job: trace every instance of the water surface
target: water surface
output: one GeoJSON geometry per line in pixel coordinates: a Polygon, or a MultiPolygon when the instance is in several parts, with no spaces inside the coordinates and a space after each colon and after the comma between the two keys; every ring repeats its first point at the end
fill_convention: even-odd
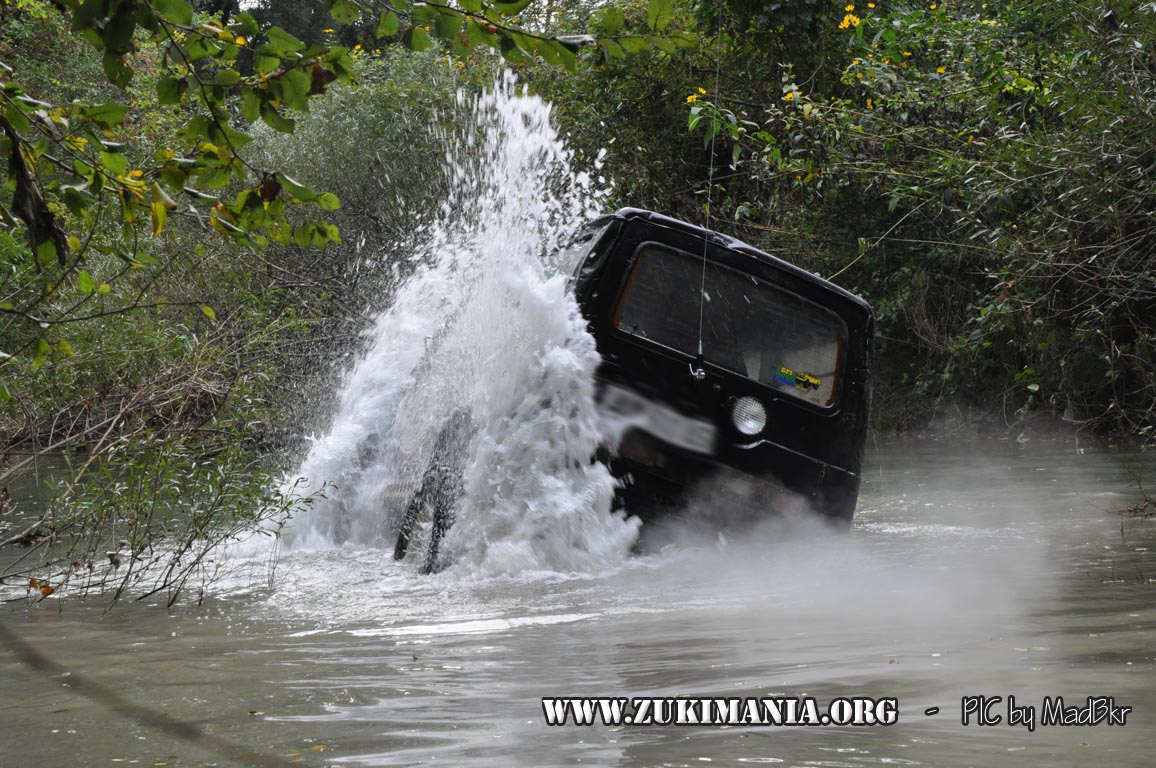
{"type": "MultiPolygon", "coordinates": [[[[105,606],[64,600],[6,607],[4,621],[48,656],[116,692],[256,751],[309,765],[662,766],[777,764],[805,766],[912,765],[1149,765],[1156,708],[1156,661],[1153,657],[1156,523],[1123,518],[1115,511],[1136,499],[1132,476],[1155,468],[1151,455],[1076,450],[1066,442],[1024,447],[1001,442],[961,450],[948,442],[877,446],[871,451],[860,513],[848,535],[800,522],[775,523],[739,541],[674,536],[668,549],[582,574],[543,572],[501,577],[447,573],[424,578],[378,549],[353,547],[282,554],[273,573],[263,559],[228,577],[200,607],[105,606]],[[542,696],[760,696],[779,695],[898,697],[899,724],[874,728],[548,727],[541,712],[542,696]],[[963,727],[959,697],[978,693],[1038,704],[1044,696],[1110,695],[1133,708],[1126,727],[963,727]]],[[[235,764],[119,716],[70,693],[67,678],[48,679],[18,664],[8,652],[3,669],[3,766],[235,764]]]]}

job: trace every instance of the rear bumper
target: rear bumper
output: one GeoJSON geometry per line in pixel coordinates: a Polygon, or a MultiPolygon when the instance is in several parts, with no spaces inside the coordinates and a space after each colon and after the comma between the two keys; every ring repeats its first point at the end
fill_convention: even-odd
{"type": "Polygon", "coordinates": [[[612,459],[611,468],[623,483],[621,493],[629,512],[645,519],[658,517],[693,502],[708,502],[714,499],[747,517],[754,518],[787,512],[806,511],[847,521],[852,519],[860,483],[859,475],[795,452],[769,441],[761,441],[749,446],[730,446],[717,455],[708,457],[679,450],[635,429],[624,437],[617,456],[612,459]]]}

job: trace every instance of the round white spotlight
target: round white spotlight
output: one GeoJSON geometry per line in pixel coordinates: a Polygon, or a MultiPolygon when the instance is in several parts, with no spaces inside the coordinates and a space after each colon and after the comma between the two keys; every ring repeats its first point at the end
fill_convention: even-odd
{"type": "Polygon", "coordinates": [[[751,396],[744,396],[736,400],[732,409],[732,420],[735,427],[742,434],[751,436],[759,434],[766,427],[767,417],[765,407],[759,399],[751,396]]]}

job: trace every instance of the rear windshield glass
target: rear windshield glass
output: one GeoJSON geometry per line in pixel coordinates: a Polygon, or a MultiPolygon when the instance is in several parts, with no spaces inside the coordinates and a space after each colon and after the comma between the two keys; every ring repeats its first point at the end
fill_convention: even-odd
{"type": "MultiPolygon", "coordinates": [[[[836,314],[755,277],[708,261],[701,295],[703,350],[705,360],[817,405],[828,406],[834,402],[844,326],[836,314]]],[[[704,278],[702,257],[650,243],[642,245],[616,309],[614,324],[619,330],[693,356],[697,354],[699,328],[700,290],[704,278]]]]}

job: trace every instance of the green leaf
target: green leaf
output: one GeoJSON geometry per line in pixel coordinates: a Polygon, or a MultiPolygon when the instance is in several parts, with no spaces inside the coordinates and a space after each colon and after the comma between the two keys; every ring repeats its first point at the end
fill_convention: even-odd
{"type": "Polygon", "coordinates": [[[546,63],[557,66],[563,64],[559,46],[551,45],[552,41],[544,41],[538,48],[537,53],[546,63]]]}
{"type": "Polygon", "coordinates": [[[77,289],[83,294],[88,295],[94,292],[96,287],[93,279],[87,270],[80,270],[77,276],[77,289]]]}
{"type": "Polygon", "coordinates": [[[49,240],[40,243],[36,248],[36,256],[38,264],[43,268],[51,266],[57,259],[58,255],[56,246],[54,242],[49,240]]]}
{"type": "Polygon", "coordinates": [[[608,7],[603,10],[597,23],[597,28],[602,35],[611,36],[615,35],[625,27],[625,18],[621,10],[615,7],[608,7]]]}
{"type": "Polygon", "coordinates": [[[324,210],[337,210],[341,208],[341,204],[339,198],[333,193],[326,192],[317,196],[316,201],[319,206],[324,210]]]}
{"type": "Polygon", "coordinates": [[[611,39],[598,40],[598,47],[601,48],[608,59],[616,59],[625,57],[625,52],[621,45],[611,39]]]}
{"type": "Polygon", "coordinates": [[[119,88],[124,88],[128,85],[132,78],[133,72],[125,63],[122,56],[112,53],[106,53],[102,60],[102,65],[106,76],[111,83],[119,88]]]}
{"type": "Polygon", "coordinates": [[[157,97],[159,105],[171,105],[178,104],[181,100],[183,79],[179,79],[174,77],[164,77],[159,80],[157,84],[157,97]]]}
{"type": "Polygon", "coordinates": [[[159,201],[155,200],[150,203],[150,216],[153,229],[153,236],[158,237],[162,232],[167,222],[167,210],[164,204],[159,201]]]}
{"type": "Polygon", "coordinates": [[[56,343],[56,350],[59,355],[63,357],[70,357],[74,355],[74,350],[70,343],[67,340],[63,339],[56,343]]]}
{"type": "Polygon", "coordinates": [[[360,16],[360,11],[358,6],[348,0],[335,0],[330,9],[330,16],[339,24],[351,25],[357,22],[360,16]]]}
{"type": "Polygon", "coordinates": [[[459,0],[460,7],[466,12],[476,14],[481,12],[482,8],[482,0],[459,0]]]}
{"type": "Polygon", "coordinates": [[[497,36],[491,33],[474,19],[469,19],[466,25],[466,31],[468,43],[472,46],[494,46],[497,40],[497,36]]]}
{"type": "Polygon", "coordinates": [[[105,171],[113,176],[122,176],[126,174],[128,169],[128,161],[122,154],[102,151],[99,154],[105,171]]]}
{"type": "Polygon", "coordinates": [[[191,24],[193,17],[193,7],[183,0],[152,0],[152,6],[156,12],[162,16],[167,20],[177,24],[191,24]]]}
{"type": "Polygon", "coordinates": [[[47,359],[48,355],[52,348],[45,339],[42,338],[37,340],[36,349],[33,356],[30,367],[32,371],[37,371],[41,367],[47,359]]]}
{"type": "Polygon", "coordinates": [[[515,15],[523,10],[530,5],[533,0],[513,0],[513,2],[504,2],[496,1],[491,4],[500,12],[509,16],[515,15]]]}
{"type": "Polygon", "coordinates": [[[410,49],[417,52],[428,50],[434,46],[429,36],[423,28],[418,26],[413,26],[408,29],[403,37],[403,43],[410,49]]]}
{"type": "Polygon", "coordinates": [[[268,102],[262,102],[260,106],[260,115],[262,120],[271,128],[279,132],[286,133],[292,133],[295,129],[295,121],[280,114],[277,109],[268,102]]]}
{"type": "Polygon", "coordinates": [[[300,202],[309,202],[316,199],[317,195],[313,190],[290,177],[282,173],[277,173],[276,177],[278,181],[291,197],[300,202]]]}
{"type": "Polygon", "coordinates": [[[455,39],[461,30],[463,16],[455,10],[440,10],[434,21],[435,30],[438,36],[446,41],[455,39]]]}
{"type": "Polygon", "coordinates": [[[261,100],[257,91],[253,88],[246,88],[243,90],[241,107],[242,114],[248,122],[253,123],[260,119],[261,115],[261,100]]]}
{"type": "Polygon", "coordinates": [[[232,69],[219,69],[214,75],[214,84],[228,87],[234,85],[240,81],[240,73],[232,69]]]}
{"type": "Polygon", "coordinates": [[[243,12],[236,15],[234,23],[231,27],[235,34],[251,37],[258,35],[260,31],[260,27],[255,17],[251,14],[243,12]]]}
{"type": "Polygon", "coordinates": [[[258,75],[266,76],[275,71],[280,65],[280,58],[273,55],[259,54],[254,68],[258,75]]]}
{"type": "Polygon", "coordinates": [[[662,31],[670,24],[674,17],[675,11],[673,0],[649,0],[647,11],[647,24],[650,29],[656,31],[662,31]]]}
{"type": "Polygon", "coordinates": [[[292,53],[299,52],[305,48],[305,44],[295,37],[279,27],[272,27],[265,32],[268,40],[267,45],[269,52],[279,56],[285,57],[292,53]]]}
{"type": "Polygon", "coordinates": [[[620,45],[626,53],[633,54],[641,53],[649,48],[649,44],[645,38],[634,36],[617,39],[620,45]]]}
{"type": "Polygon", "coordinates": [[[123,122],[128,110],[127,106],[109,102],[108,103],[86,107],[80,110],[80,117],[108,129],[115,129],[123,122]]]}
{"type": "Polygon", "coordinates": [[[11,400],[12,398],[11,392],[9,390],[4,381],[0,380],[0,401],[6,402],[11,400]]]}
{"type": "Polygon", "coordinates": [[[72,31],[79,32],[93,27],[98,16],[103,17],[107,12],[107,0],[87,0],[74,12],[72,20],[72,31]]]}
{"type": "Polygon", "coordinates": [[[131,6],[127,4],[123,4],[112,17],[106,21],[102,37],[108,54],[122,55],[132,50],[132,39],[136,26],[136,19],[132,13],[131,6]]]}
{"type": "Polygon", "coordinates": [[[205,316],[211,321],[216,322],[216,315],[213,309],[207,305],[202,305],[200,309],[205,316]]]}
{"type": "Polygon", "coordinates": [[[382,13],[375,31],[375,36],[379,39],[391,37],[397,34],[399,27],[399,20],[396,14],[390,11],[386,11],[382,13]]]}
{"type": "Polygon", "coordinates": [[[14,104],[8,104],[5,109],[5,116],[16,130],[28,130],[32,125],[22,110],[14,104]]]}
{"type": "Polygon", "coordinates": [[[281,84],[282,98],[286,105],[292,109],[303,110],[308,109],[308,100],[312,82],[310,75],[300,68],[294,68],[286,71],[279,80],[281,84]]]}

